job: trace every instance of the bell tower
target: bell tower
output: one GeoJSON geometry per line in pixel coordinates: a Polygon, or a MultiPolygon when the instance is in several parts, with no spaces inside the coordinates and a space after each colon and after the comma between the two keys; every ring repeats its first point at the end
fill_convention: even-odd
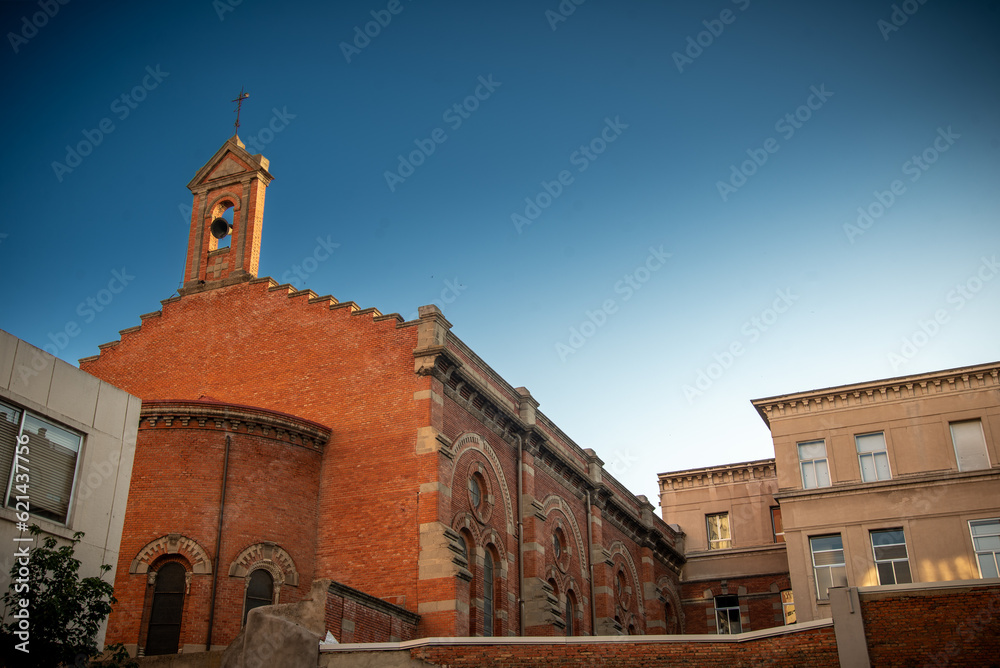
{"type": "Polygon", "coordinates": [[[273,178],[268,171],[269,161],[261,155],[250,155],[238,137],[234,134],[196,174],[187,186],[193,195],[192,215],[186,264],[181,295],[250,280],[257,277],[259,261],[262,221],[266,188],[273,178]],[[220,242],[229,242],[228,247],[220,247],[220,242]],[[231,222],[224,217],[231,210],[231,222]]]}

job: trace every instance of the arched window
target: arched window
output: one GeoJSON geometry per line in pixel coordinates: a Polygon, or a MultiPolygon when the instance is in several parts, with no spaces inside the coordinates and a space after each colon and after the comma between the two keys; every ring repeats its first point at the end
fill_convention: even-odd
{"type": "Polygon", "coordinates": [[[245,626],[249,612],[255,608],[267,605],[271,605],[273,601],[274,579],[270,572],[265,569],[257,569],[251,573],[247,581],[243,619],[242,624],[245,626]]]}
{"type": "Polygon", "coordinates": [[[483,636],[494,636],[494,596],[495,586],[494,561],[490,549],[486,547],[483,572],[483,611],[484,615],[483,626],[483,636]]]}
{"type": "Polygon", "coordinates": [[[459,533],[459,543],[462,555],[466,559],[468,569],[472,575],[469,587],[469,636],[475,636],[476,616],[473,600],[475,596],[475,588],[476,584],[474,563],[471,548],[472,542],[470,537],[463,531],[459,533]]]}
{"type": "Polygon", "coordinates": [[[575,618],[576,602],[574,594],[572,591],[567,591],[566,600],[565,616],[566,624],[566,635],[571,636],[575,635],[575,618]]]}
{"type": "Polygon", "coordinates": [[[155,585],[145,650],[145,655],[177,654],[179,647],[180,634],[186,585],[185,578],[186,571],[182,563],[172,562],[164,565],[156,571],[155,585]]]}

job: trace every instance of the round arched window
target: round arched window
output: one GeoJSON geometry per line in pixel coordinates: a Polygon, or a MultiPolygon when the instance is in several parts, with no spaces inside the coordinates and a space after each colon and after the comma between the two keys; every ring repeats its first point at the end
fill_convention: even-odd
{"type": "Polygon", "coordinates": [[[553,543],[554,553],[556,560],[559,560],[562,555],[562,546],[560,538],[560,532],[556,531],[553,536],[553,543]]]}
{"type": "Polygon", "coordinates": [[[482,487],[478,479],[478,474],[474,474],[469,477],[468,484],[471,504],[473,509],[479,509],[482,499],[482,487]]]}

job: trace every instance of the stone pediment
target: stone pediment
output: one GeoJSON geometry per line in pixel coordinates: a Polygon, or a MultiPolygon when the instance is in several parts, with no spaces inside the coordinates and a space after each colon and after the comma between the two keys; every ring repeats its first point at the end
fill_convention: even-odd
{"type": "Polygon", "coordinates": [[[261,155],[250,155],[242,141],[235,135],[222,145],[216,153],[196,174],[187,187],[193,191],[199,187],[203,188],[211,182],[236,175],[247,174],[254,175],[261,179],[266,186],[273,178],[268,171],[269,161],[261,155]]]}

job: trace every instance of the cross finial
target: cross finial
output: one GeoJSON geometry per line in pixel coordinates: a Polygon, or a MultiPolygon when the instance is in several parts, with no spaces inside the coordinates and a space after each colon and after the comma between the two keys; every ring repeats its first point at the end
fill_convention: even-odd
{"type": "Polygon", "coordinates": [[[236,118],[234,135],[238,134],[238,129],[240,124],[239,119],[241,109],[242,101],[249,97],[249,93],[244,92],[242,85],[241,90],[239,96],[231,102],[237,102],[237,108],[235,111],[237,115],[236,118]]]}

